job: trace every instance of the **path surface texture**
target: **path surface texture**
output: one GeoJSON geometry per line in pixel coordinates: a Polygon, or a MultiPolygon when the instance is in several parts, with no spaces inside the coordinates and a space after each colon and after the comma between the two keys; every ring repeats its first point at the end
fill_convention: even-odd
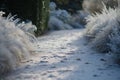
{"type": "Polygon", "coordinates": [[[16,70],[11,72],[6,78],[6,80],[120,80],[120,66],[117,65],[112,62],[111,57],[110,55],[103,54],[97,53],[91,49],[85,44],[85,40],[83,37],[83,30],[63,30],[59,31],[55,31],[49,32],[49,33],[38,38],[38,41],[36,49],[34,53],[35,53],[35,56],[32,58],[33,59],[21,67],[16,70]]]}

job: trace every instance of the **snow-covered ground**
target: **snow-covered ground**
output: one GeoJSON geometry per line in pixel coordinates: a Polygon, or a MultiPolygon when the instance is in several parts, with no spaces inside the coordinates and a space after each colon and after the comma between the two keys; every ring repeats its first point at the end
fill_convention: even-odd
{"type": "Polygon", "coordinates": [[[96,52],[91,50],[89,47],[85,45],[85,40],[82,35],[84,30],[80,29],[82,30],[76,29],[78,30],[69,30],[53,31],[39,38],[38,37],[39,42],[36,47],[37,47],[34,55],[35,55],[31,60],[26,63],[24,63],[24,65],[16,70],[9,73],[5,79],[6,80],[120,80],[120,66],[117,65],[113,63],[110,56],[108,55],[97,53],[96,52]]]}

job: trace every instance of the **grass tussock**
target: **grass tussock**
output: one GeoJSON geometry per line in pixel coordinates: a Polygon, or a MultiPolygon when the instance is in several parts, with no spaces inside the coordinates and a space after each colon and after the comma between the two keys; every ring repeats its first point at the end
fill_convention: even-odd
{"type": "Polygon", "coordinates": [[[85,35],[88,41],[88,44],[94,49],[100,52],[107,53],[105,52],[110,52],[118,56],[119,54],[120,56],[120,9],[118,8],[113,9],[111,8],[107,9],[105,5],[104,8],[102,12],[103,13],[97,13],[93,15],[91,15],[87,18],[87,22],[88,22],[86,26],[85,35]]]}
{"type": "MultiPolygon", "coordinates": [[[[33,47],[33,43],[30,38],[31,36],[26,33],[28,33],[32,35],[32,34],[28,32],[30,31],[26,31],[21,28],[20,27],[21,23],[19,23],[18,24],[19,21],[19,19],[15,19],[15,17],[14,16],[2,17],[2,14],[0,17],[0,74],[4,73],[10,70],[14,69],[20,65],[21,63],[22,62],[29,59],[30,57],[31,52],[34,48],[33,47]],[[19,24],[19,28],[18,25],[19,24]]],[[[30,27],[30,28],[34,26],[32,24],[28,26],[30,27]]],[[[27,26],[23,26],[27,28],[29,27],[27,26]]]]}

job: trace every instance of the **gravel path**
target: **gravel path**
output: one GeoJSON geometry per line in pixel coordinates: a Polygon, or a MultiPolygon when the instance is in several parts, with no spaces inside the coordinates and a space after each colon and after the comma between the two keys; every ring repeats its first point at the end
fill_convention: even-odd
{"type": "Polygon", "coordinates": [[[47,34],[39,38],[38,37],[39,42],[35,51],[35,56],[31,58],[33,59],[21,67],[14,71],[9,74],[8,75],[5,80],[120,80],[120,66],[114,64],[109,60],[111,60],[109,55],[101,54],[99,54],[91,50],[90,50],[89,46],[87,46],[86,47],[84,38],[82,37],[83,31],[81,30],[64,30],[60,31],[54,31],[47,34]]]}

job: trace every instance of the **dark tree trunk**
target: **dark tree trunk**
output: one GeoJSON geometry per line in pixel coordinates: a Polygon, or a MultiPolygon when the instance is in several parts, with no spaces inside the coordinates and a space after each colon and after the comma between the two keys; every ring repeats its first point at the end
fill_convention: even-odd
{"type": "Polygon", "coordinates": [[[39,37],[40,34],[42,34],[47,31],[48,27],[49,13],[49,4],[50,0],[37,0],[37,23],[36,24],[38,29],[36,33],[39,37]]]}

